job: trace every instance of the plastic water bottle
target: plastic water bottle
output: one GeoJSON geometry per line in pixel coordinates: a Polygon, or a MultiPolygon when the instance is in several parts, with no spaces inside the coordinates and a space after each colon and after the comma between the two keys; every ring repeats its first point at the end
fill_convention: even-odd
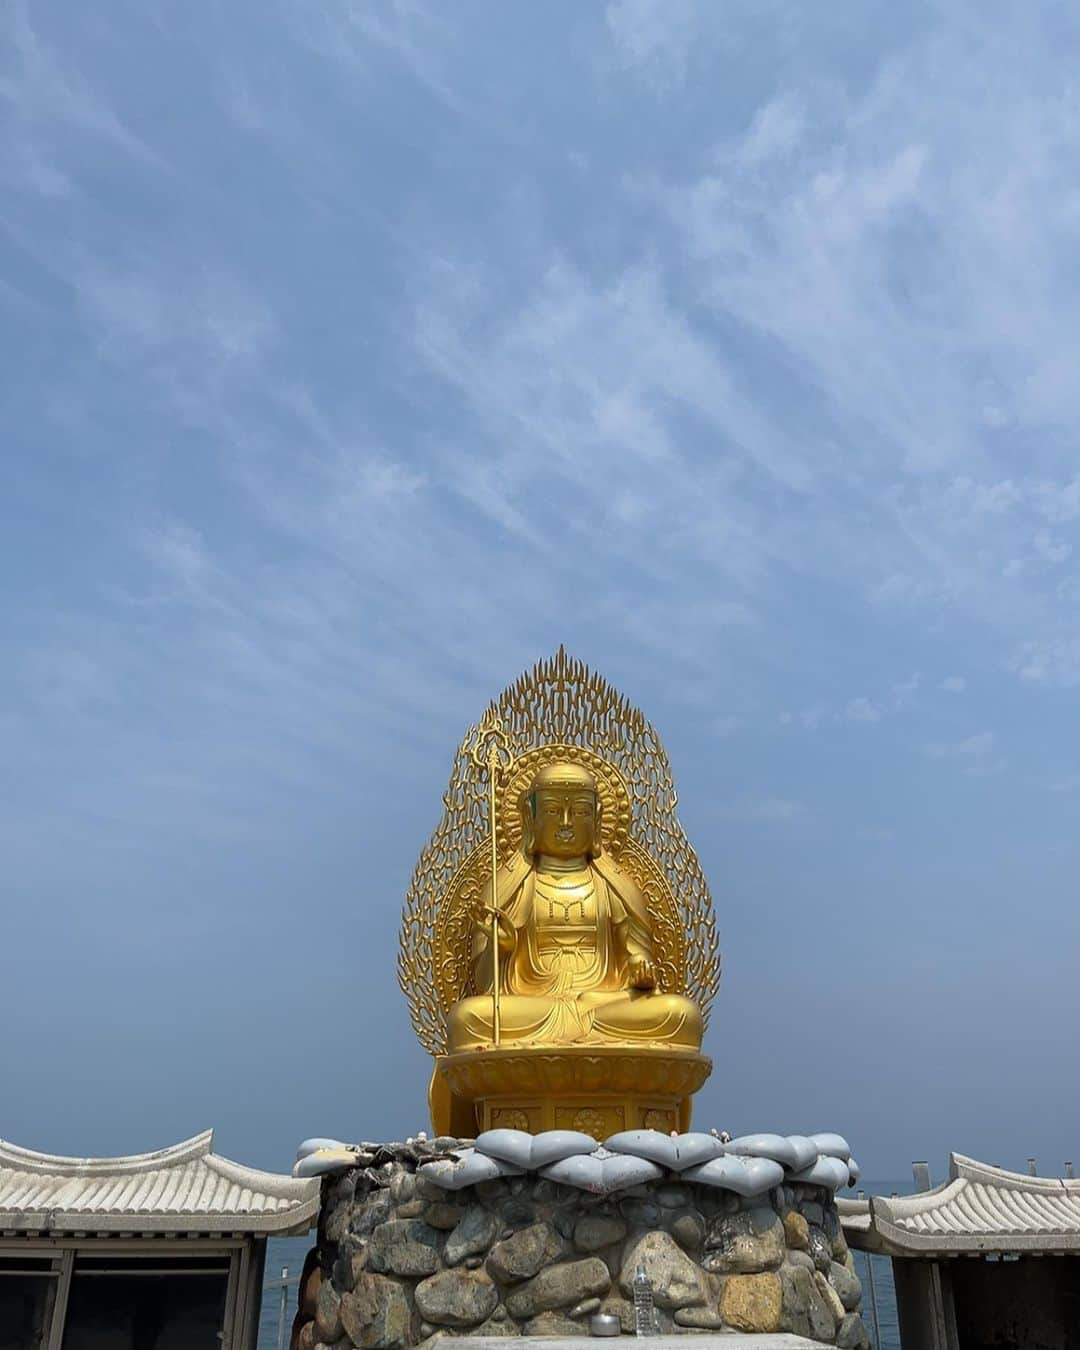
{"type": "Polygon", "coordinates": [[[633,1298],[635,1317],[635,1333],[638,1337],[655,1335],[656,1331],[653,1291],[653,1287],[643,1264],[638,1264],[633,1280],[633,1298]]]}

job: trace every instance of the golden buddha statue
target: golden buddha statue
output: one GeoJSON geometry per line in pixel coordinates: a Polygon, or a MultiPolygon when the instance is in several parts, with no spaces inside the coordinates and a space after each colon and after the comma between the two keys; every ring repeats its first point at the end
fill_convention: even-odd
{"type": "MultiPolygon", "coordinates": [[[[657,992],[652,929],[644,896],[632,877],[603,855],[600,832],[600,803],[593,774],[583,765],[559,762],[540,768],[522,802],[523,838],[521,848],[498,870],[496,903],[500,953],[500,1043],[556,1045],[655,1043],[696,1049],[701,1045],[702,1021],[699,1007],[683,995],[657,992]]],[[[493,1043],[491,882],[485,887],[472,934],[473,982],[478,993],[462,1000],[450,1011],[447,1046],[452,1054],[493,1043]]]]}
{"type": "Polygon", "coordinates": [[[664,748],[644,717],[599,676],[561,650],[505,690],[461,743],[443,802],[444,815],[417,863],[403,914],[398,970],[417,1035],[434,1060],[428,1099],[435,1133],[467,1136],[496,1126],[536,1131],[568,1127],[604,1138],[624,1128],[688,1129],[691,1097],[712,1069],[699,1047],[720,974],[711,897],[696,857],[674,813],[676,796],[664,748]]]}

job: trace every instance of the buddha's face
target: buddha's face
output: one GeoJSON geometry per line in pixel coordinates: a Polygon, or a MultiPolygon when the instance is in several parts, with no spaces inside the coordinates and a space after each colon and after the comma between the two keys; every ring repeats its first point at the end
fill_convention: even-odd
{"type": "Polygon", "coordinates": [[[577,786],[537,785],[532,795],[534,819],[534,852],[556,857],[569,858],[587,856],[593,852],[596,821],[596,795],[594,790],[585,785],[577,786]]]}

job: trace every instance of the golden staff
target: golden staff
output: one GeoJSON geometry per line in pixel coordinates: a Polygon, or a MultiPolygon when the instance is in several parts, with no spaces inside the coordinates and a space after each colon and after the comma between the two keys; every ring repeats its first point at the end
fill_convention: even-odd
{"type": "Polygon", "coordinates": [[[501,1032],[500,1015],[500,981],[499,920],[506,917],[497,908],[498,847],[496,835],[497,787],[498,781],[511,757],[508,738],[497,713],[492,708],[480,723],[470,755],[474,764],[479,770],[487,772],[491,860],[492,905],[486,907],[491,917],[492,968],[493,972],[492,1003],[492,1041],[496,1048],[500,1043],[501,1032]]]}

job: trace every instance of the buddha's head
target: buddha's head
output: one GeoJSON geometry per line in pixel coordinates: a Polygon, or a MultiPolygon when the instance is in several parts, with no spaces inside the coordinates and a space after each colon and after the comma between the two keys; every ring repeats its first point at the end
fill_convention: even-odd
{"type": "Polygon", "coordinates": [[[600,802],[594,777],[585,767],[568,762],[549,764],[540,770],[521,802],[524,828],[523,849],[527,854],[541,854],[563,858],[595,856],[600,852],[600,802]]]}

